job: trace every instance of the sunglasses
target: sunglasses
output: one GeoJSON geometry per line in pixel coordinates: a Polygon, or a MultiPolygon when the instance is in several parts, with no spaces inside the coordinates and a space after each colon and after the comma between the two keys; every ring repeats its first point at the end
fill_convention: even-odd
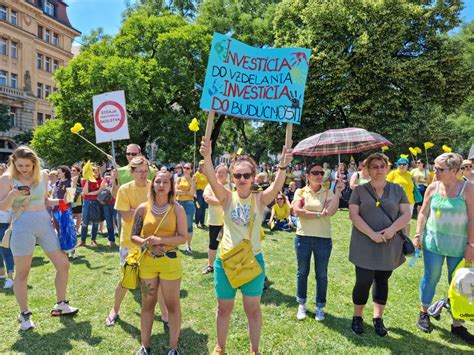
{"type": "Polygon", "coordinates": [[[126,155],[129,156],[136,156],[139,154],[137,153],[131,152],[127,152],[126,155]]]}
{"type": "Polygon", "coordinates": [[[193,168],[189,167],[184,167],[184,170],[190,170],[193,168]]]}
{"type": "Polygon", "coordinates": [[[238,173],[234,173],[233,176],[235,179],[239,180],[243,177],[246,180],[251,179],[249,178],[253,175],[250,173],[243,173],[245,174],[238,173]]]}
{"type": "Polygon", "coordinates": [[[435,172],[441,173],[445,171],[446,170],[448,170],[444,168],[434,167],[435,172]]]}
{"type": "Polygon", "coordinates": [[[323,171],[310,171],[310,174],[314,176],[324,176],[325,172],[323,171]]]}
{"type": "Polygon", "coordinates": [[[283,198],[277,198],[278,201],[283,200],[283,198]]]}
{"type": "Polygon", "coordinates": [[[386,165],[380,165],[382,166],[375,165],[373,166],[368,167],[371,169],[377,170],[381,169],[385,169],[386,167],[386,165]]]}
{"type": "Polygon", "coordinates": [[[398,164],[398,166],[407,166],[407,164],[405,163],[402,163],[398,164]]]}
{"type": "Polygon", "coordinates": [[[472,165],[465,165],[467,166],[462,166],[461,169],[462,170],[468,169],[472,169],[472,165]]]}

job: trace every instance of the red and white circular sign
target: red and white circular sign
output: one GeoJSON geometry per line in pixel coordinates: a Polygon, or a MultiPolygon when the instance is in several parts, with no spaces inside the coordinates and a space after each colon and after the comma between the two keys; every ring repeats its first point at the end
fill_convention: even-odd
{"type": "Polygon", "coordinates": [[[126,116],[125,109],[118,103],[114,101],[105,101],[98,107],[95,113],[95,122],[97,127],[104,132],[113,132],[117,131],[124,125],[126,116]]]}

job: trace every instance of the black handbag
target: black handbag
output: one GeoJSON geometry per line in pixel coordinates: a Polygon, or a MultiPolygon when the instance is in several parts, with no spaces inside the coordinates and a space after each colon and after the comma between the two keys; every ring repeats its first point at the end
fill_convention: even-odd
{"type": "Polygon", "coordinates": [[[89,205],[88,216],[88,222],[93,223],[99,223],[105,220],[104,215],[104,214],[102,205],[97,201],[95,200],[91,200],[89,205]]]}
{"type": "MultiPolygon", "coordinates": [[[[403,243],[402,250],[404,255],[410,255],[414,253],[415,251],[415,247],[413,243],[403,230],[399,230],[396,234],[401,235],[399,236],[403,239],[403,243]]],[[[390,220],[393,224],[394,220],[391,217],[384,209],[381,203],[379,203],[378,206],[382,211],[390,220]]],[[[379,201],[378,200],[374,195],[368,188],[367,185],[369,184],[365,184],[364,187],[367,191],[374,199],[377,203],[379,201]]]]}
{"type": "Polygon", "coordinates": [[[105,205],[109,203],[112,199],[113,197],[111,191],[108,189],[104,189],[104,190],[100,192],[97,196],[97,202],[98,200],[100,204],[105,205]]]}

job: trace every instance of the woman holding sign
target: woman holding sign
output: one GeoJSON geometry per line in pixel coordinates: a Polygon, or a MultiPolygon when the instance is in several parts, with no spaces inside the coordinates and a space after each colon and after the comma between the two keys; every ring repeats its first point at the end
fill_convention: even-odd
{"type": "Polygon", "coordinates": [[[255,178],[257,166],[253,159],[247,156],[237,156],[231,161],[230,169],[232,180],[237,191],[233,192],[219,183],[215,175],[212,162],[210,142],[203,137],[201,144],[200,151],[204,159],[204,172],[215,195],[223,207],[224,211],[224,231],[214,266],[215,293],[218,299],[217,316],[217,334],[218,342],[213,354],[224,354],[230,320],[237,288],[232,287],[227,272],[227,260],[220,257],[239,247],[244,239],[250,240],[251,250],[262,271],[251,280],[239,286],[243,295],[244,310],[247,316],[251,347],[251,352],[258,353],[262,322],[260,301],[263,290],[265,275],[265,267],[261,249],[260,232],[265,206],[271,203],[284,184],[286,168],[292,159],[292,151],[283,147],[279,168],[274,182],[263,192],[252,193],[251,191],[255,178]]]}

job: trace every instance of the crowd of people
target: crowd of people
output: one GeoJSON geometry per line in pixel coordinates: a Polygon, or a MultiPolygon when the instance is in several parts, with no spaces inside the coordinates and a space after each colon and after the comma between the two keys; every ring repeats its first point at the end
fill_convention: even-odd
{"type": "MultiPolygon", "coordinates": [[[[139,270],[142,297],[141,318],[141,345],[136,354],[148,354],[156,304],[160,307],[161,319],[169,329],[169,355],[177,354],[181,324],[180,289],[183,272],[179,246],[183,245],[185,255],[192,254],[193,227],[205,230],[209,233],[208,261],[202,270],[202,274],[213,274],[217,309],[216,321],[217,343],[213,354],[224,354],[236,292],[240,288],[248,324],[251,352],[258,354],[262,325],[261,298],[265,285],[265,263],[262,251],[262,224],[271,230],[293,233],[297,268],[295,314],[299,321],[307,316],[308,279],[312,257],[314,259],[316,283],[315,296],[316,301],[315,320],[324,322],[328,285],[328,267],[332,249],[331,218],[341,208],[348,208],[352,226],[349,259],[356,269],[352,298],[354,310],[351,328],[356,335],[364,332],[363,314],[372,288],[374,332],[381,337],[388,335],[383,319],[389,291],[389,280],[394,270],[404,263],[402,230],[410,236],[410,219],[415,213],[418,217],[413,240],[415,247],[423,252],[424,274],[420,284],[420,312],[416,323],[424,333],[432,330],[428,308],[432,303],[445,258],[448,266],[448,282],[452,280],[452,272],[463,258],[468,262],[474,262],[474,177],[472,162],[455,153],[445,153],[437,157],[433,164],[401,158],[392,164],[384,153],[373,153],[361,162],[338,163],[332,170],[326,161],[291,165],[292,151],[283,147],[278,166],[259,165],[248,155],[236,155],[229,166],[222,164],[213,167],[211,145],[203,139],[200,149],[203,159],[196,170],[190,161],[156,169],[146,158],[137,144],[129,144],[126,149],[127,166],[104,169],[92,164],[92,177],[81,173],[82,165],[60,166],[51,170],[42,169],[39,158],[33,150],[24,146],[17,148],[11,156],[8,165],[0,165],[0,238],[10,238],[0,249],[0,278],[5,278],[4,288],[13,288],[20,312],[18,318],[21,330],[32,329],[34,325],[27,297],[27,284],[35,244],[39,244],[56,269],[56,302],[51,311],[52,316],[75,315],[79,310],[68,302],[66,295],[70,264],[68,258],[74,259],[91,236],[90,247],[97,247],[97,234],[105,229],[109,246],[115,249],[117,233],[121,269],[126,263],[127,257],[138,249],[142,252],[139,270]],[[231,285],[224,256],[244,241],[249,241],[251,253],[262,270],[259,274],[237,288],[231,285]],[[58,236],[60,229],[52,214],[63,204],[67,206],[74,218],[78,242],[72,250],[61,250],[58,236]]],[[[114,326],[119,317],[120,306],[128,291],[118,279],[113,302],[105,321],[105,326],[114,326]]],[[[460,319],[453,318],[451,333],[474,345],[474,339],[460,319]]]]}

